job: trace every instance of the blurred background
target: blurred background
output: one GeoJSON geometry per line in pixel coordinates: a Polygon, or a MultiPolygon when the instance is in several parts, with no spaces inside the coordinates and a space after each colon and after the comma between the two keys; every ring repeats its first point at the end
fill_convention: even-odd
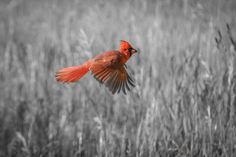
{"type": "Polygon", "coordinates": [[[119,0],[86,0],[0,0],[0,156],[23,157],[31,156],[44,157],[66,157],[70,156],[81,157],[87,156],[108,157],[119,156],[126,157],[188,156],[236,156],[236,150],[236,58],[235,30],[236,0],[119,0]],[[141,53],[132,57],[127,64],[136,81],[136,87],[126,95],[122,94],[112,95],[104,86],[100,86],[98,82],[89,74],[75,84],[60,84],[56,82],[54,76],[56,71],[61,68],[81,64],[88,59],[102,52],[113,49],[118,49],[119,43],[122,39],[129,41],[136,48],[140,49],[141,53]]]}

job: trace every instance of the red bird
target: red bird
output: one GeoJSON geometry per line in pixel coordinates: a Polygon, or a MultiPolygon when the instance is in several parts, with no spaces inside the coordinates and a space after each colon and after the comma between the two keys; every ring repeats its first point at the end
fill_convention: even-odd
{"type": "Polygon", "coordinates": [[[137,52],[137,50],[132,47],[127,41],[121,40],[119,50],[112,50],[98,55],[82,64],[82,65],[65,68],[64,68],[60,70],[56,73],[56,80],[60,82],[67,83],[75,82],[80,80],[88,71],[91,71],[96,80],[98,80],[101,84],[105,84],[106,88],[107,86],[112,93],[112,94],[121,92],[121,88],[125,95],[127,90],[125,89],[130,90],[129,84],[130,85],[134,87],[135,86],[134,81],[127,72],[126,70],[126,66],[125,64],[133,54],[137,52]]]}

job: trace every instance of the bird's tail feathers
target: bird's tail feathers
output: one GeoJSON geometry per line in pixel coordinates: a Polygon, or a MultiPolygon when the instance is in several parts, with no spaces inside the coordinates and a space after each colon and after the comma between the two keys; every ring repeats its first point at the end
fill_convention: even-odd
{"type": "Polygon", "coordinates": [[[89,68],[85,65],[87,64],[82,64],[84,65],[70,67],[66,68],[64,68],[60,70],[56,73],[56,79],[58,82],[69,83],[79,81],[89,70],[89,68]]]}

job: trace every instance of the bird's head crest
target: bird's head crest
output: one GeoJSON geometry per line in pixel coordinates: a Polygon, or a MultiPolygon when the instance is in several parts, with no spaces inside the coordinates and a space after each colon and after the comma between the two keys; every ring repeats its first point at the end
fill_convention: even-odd
{"type": "Polygon", "coordinates": [[[132,47],[131,44],[128,44],[130,43],[124,40],[121,40],[120,43],[120,50],[122,53],[129,54],[129,56],[130,56],[137,52],[137,50],[132,47]]]}
{"type": "Polygon", "coordinates": [[[125,50],[130,49],[128,48],[132,48],[132,47],[127,41],[123,40],[121,40],[120,43],[120,50],[124,51],[125,50]]]}

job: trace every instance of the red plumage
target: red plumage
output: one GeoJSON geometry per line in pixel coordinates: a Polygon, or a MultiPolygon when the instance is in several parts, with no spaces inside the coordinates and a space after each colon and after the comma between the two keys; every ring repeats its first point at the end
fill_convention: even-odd
{"type": "Polygon", "coordinates": [[[102,53],[89,60],[83,64],[79,66],[75,66],[61,69],[56,74],[56,80],[60,82],[66,83],[75,82],[79,81],[88,71],[91,71],[94,76],[100,83],[105,84],[114,95],[114,93],[118,93],[122,90],[126,95],[126,89],[130,91],[130,86],[135,86],[134,81],[127,72],[125,66],[125,64],[132,55],[137,52],[127,41],[122,40],[120,44],[120,49],[118,50],[114,50],[102,53]]]}

